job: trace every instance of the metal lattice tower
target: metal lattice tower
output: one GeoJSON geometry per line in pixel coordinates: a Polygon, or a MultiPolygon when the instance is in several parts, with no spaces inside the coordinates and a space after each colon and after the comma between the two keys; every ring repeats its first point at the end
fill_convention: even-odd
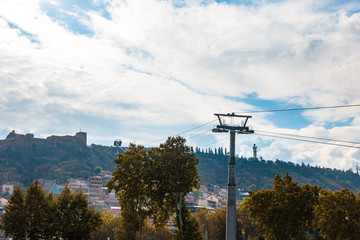
{"type": "Polygon", "coordinates": [[[235,169],[236,171],[235,164],[235,133],[242,134],[251,134],[255,132],[249,129],[246,125],[248,120],[252,116],[238,115],[234,113],[230,114],[217,114],[213,114],[218,117],[220,125],[218,125],[211,131],[218,133],[226,132],[230,132],[230,152],[228,170],[228,196],[226,218],[226,240],[236,240],[236,183],[235,176],[236,178],[235,169]],[[231,117],[233,121],[234,117],[245,118],[245,120],[240,126],[234,125],[228,125],[222,122],[222,118],[226,117],[231,117]]]}

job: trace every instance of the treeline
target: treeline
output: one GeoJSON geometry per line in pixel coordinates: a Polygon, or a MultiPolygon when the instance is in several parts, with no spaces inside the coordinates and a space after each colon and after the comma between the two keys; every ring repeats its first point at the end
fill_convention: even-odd
{"type": "Polygon", "coordinates": [[[36,144],[25,145],[3,146],[0,150],[0,184],[9,181],[17,181],[22,182],[25,186],[29,186],[34,180],[41,178],[55,180],[58,182],[64,182],[69,179],[82,177],[87,178],[95,174],[95,168],[99,166],[103,169],[112,171],[114,168],[114,158],[119,150],[113,147],[108,147],[96,145],[86,146],[79,146],[67,144],[57,144],[52,146],[36,144]]]}
{"type": "MultiPolygon", "coordinates": [[[[236,181],[239,188],[246,190],[251,186],[251,190],[263,189],[261,188],[268,189],[272,187],[272,179],[277,173],[284,174],[288,172],[299,184],[303,185],[308,183],[314,185],[320,186],[324,189],[333,190],[340,190],[344,188],[347,188],[354,192],[360,191],[360,175],[350,170],[345,171],[315,166],[311,166],[307,164],[297,164],[290,162],[286,162],[278,160],[273,161],[269,160],[238,157],[236,160],[236,181]]],[[[202,182],[213,185],[226,186],[227,180],[228,160],[229,156],[224,154],[219,154],[219,149],[216,154],[205,153],[197,151],[194,155],[199,158],[199,162],[198,167],[202,182]]]]}
{"type": "MultiPolygon", "coordinates": [[[[59,144],[52,146],[32,145],[7,146],[0,149],[0,184],[9,181],[20,181],[26,186],[30,185],[33,180],[40,178],[55,180],[58,182],[65,182],[68,178],[88,177],[96,174],[97,167],[107,170],[113,171],[115,167],[114,159],[119,149],[111,147],[97,145],[85,146],[78,146],[59,144]]],[[[311,184],[320,186],[324,189],[335,190],[347,188],[354,192],[360,191],[360,175],[349,170],[346,171],[294,163],[277,160],[272,161],[270,160],[236,157],[237,184],[239,188],[247,190],[251,186],[252,190],[272,187],[272,179],[278,172],[284,175],[287,170],[299,184],[311,184]]],[[[202,149],[195,147],[193,151],[199,160],[198,168],[201,178],[202,183],[206,184],[223,186],[227,185],[228,152],[226,148],[206,149],[202,149]]]]}
{"type": "Polygon", "coordinates": [[[4,231],[5,235],[12,235],[14,240],[27,239],[33,240],[44,239],[58,239],[77,240],[90,239],[91,234],[98,228],[101,227],[102,221],[100,213],[88,208],[87,196],[81,192],[71,192],[69,188],[65,188],[55,199],[52,193],[45,194],[36,181],[27,190],[25,194],[20,188],[16,189],[10,198],[8,204],[5,208],[5,212],[2,216],[0,224],[0,228],[4,231]]]}
{"type": "Polygon", "coordinates": [[[226,148],[221,147],[212,149],[213,148],[205,148],[205,149],[203,148],[195,147],[195,153],[203,153],[213,155],[211,154],[220,155],[228,155],[229,153],[226,148]]]}
{"type": "MultiPolygon", "coordinates": [[[[287,240],[291,239],[302,240],[343,240],[360,239],[360,194],[356,195],[347,189],[343,189],[339,191],[321,190],[319,186],[306,184],[302,186],[295,182],[287,172],[283,177],[278,173],[273,180],[273,186],[268,190],[250,191],[250,197],[241,203],[237,209],[237,234],[236,239],[259,240],[257,239],[278,240],[287,240]]],[[[195,213],[203,238],[206,234],[209,240],[225,240],[226,232],[226,214],[225,209],[219,209],[214,212],[206,209],[200,209],[195,213]]]]}
{"type": "Polygon", "coordinates": [[[274,184],[272,188],[267,190],[261,190],[256,192],[250,191],[250,198],[243,204],[247,204],[249,219],[256,225],[256,230],[259,234],[267,239],[275,239],[279,240],[294,239],[322,239],[333,240],[340,239],[345,240],[356,239],[360,239],[360,198],[346,188],[339,191],[320,190],[321,188],[317,186],[308,184],[300,186],[295,182],[293,182],[292,178],[287,172],[283,178],[278,173],[274,179],[274,184]]]}

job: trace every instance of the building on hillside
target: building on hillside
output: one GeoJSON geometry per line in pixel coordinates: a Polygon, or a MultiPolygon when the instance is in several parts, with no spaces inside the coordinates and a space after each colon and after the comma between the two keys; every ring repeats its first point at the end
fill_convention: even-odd
{"type": "Polygon", "coordinates": [[[248,191],[244,190],[246,191],[238,191],[238,196],[240,200],[242,200],[246,198],[249,198],[249,194],[248,191]]]}
{"type": "Polygon", "coordinates": [[[50,188],[53,184],[55,181],[56,180],[41,179],[36,179],[32,182],[34,183],[36,181],[38,182],[39,186],[44,187],[48,187],[50,188]]]}
{"type": "Polygon", "coordinates": [[[227,196],[227,189],[223,188],[220,188],[218,191],[218,195],[221,196],[227,196]]]}
{"type": "Polygon", "coordinates": [[[61,194],[61,193],[56,183],[54,182],[50,189],[48,193],[52,193],[55,197],[61,194]]]}
{"type": "Polygon", "coordinates": [[[10,184],[3,184],[1,187],[1,196],[5,198],[9,198],[13,193],[14,189],[14,185],[10,184]]]}
{"type": "Polygon", "coordinates": [[[67,185],[69,189],[73,192],[80,191],[89,197],[89,181],[87,179],[83,178],[76,178],[74,179],[68,179],[67,181],[67,185]]]}
{"type": "Polygon", "coordinates": [[[93,201],[90,205],[90,207],[95,209],[98,210],[102,211],[107,210],[111,211],[114,216],[119,216],[121,211],[121,208],[117,200],[113,201],[113,200],[106,199],[104,200],[99,200],[93,201]]]}
{"type": "Polygon", "coordinates": [[[113,198],[111,199],[117,198],[115,190],[114,189],[110,192],[108,192],[108,198],[113,198]]]}
{"type": "Polygon", "coordinates": [[[194,196],[191,194],[187,194],[184,199],[185,203],[186,201],[187,206],[194,205],[196,205],[195,196],[194,196]]]}
{"type": "Polygon", "coordinates": [[[107,205],[116,207],[120,206],[118,200],[119,199],[110,198],[105,199],[104,201],[107,205]]]}
{"type": "Polygon", "coordinates": [[[89,187],[89,181],[84,178],[76,178],[74,179],[69,179],[67,180],[67,184],[72,186],[76,186],[89,187]]]}
{"type": "Polygon", "coordinates": [[[200,194],[200,196],[203,198],[205,198],[211,195],[212,193],[209,192],[208,188],[204,185],[200,185],[200,190],[199,188],[200,194]]]}
{"type": "Polygon", "coordinates": [[[209,195],[208,197],[204,198],[199,198],[198,201],[198,206],[209,209],[213,209],[213,210],[217,209],[220,205],[220,202],[218,197],[214,195],[209,195]]]}
{"type": "Polygon", "coordinates": [[[55,180],[41,179],[36,179],[32,182],[35,183],[35,181],[37,181],[39,185],[43,190],[46,194],[47,193],[49,192],[51,187],[55,182],[55,180]]]}
{"type": "Polygon", "coordinates": [[[113,176],[112,177],[112,172],[110,171],[102,171],[102,178],[103,186],[106,186],[106,183],[111,180],[113,176]]]}
{"type": "Polygon", "coordinates": [[[104,211],[106,209],[110,210],[110,206],[109,206],[102,200],[97,200],[93,202],[92,202],[90,206],[97,210],[104,211]]]}
{"type": "Polygon", "coordinates": [[[87,186],[72,185],[68,185],[68,188],[73,192],[79,191],[88,196],[89,196],[89,189],[91,189],[87,186]]]}
{"type": "Polygon", "coordinates": [[[121,212],[121,207],[119,206],[110,206],[110,210],[113,215],[115,216],[119,216],[121,212]]]}
{"type": "Polygon", "coordinates": [[[92,202],[98,200],[100,200],[103,195],[103,190],[102,185],[103,187],[102,178],[103,177],[97,176],[92,176],[94,177],[89,177],[89,201],[92,202]]]}

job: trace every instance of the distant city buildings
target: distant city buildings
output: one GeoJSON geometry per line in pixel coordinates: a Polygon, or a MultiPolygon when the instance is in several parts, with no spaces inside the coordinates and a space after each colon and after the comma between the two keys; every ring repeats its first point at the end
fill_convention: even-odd
{"type": "MultiPolygon", "coordinates": [[[[106,184],[112,177],[111,171],[102,171],[101,176],[92,176],[87,179],[83,178],[75,178],[69,179],[63,184],[57,184],[54,180],[40,179],[36,179],[44,191],[46,193],[51,192],[55,197],[60,194],[63,189],[67,186],[72,191],[80,191],[88,196],[90,207],[102,211],[106,209],[110,211],[115,215],[119,215],[121,210],[118,200],[114,191],[108,192],[106,184]]],[[[199,189],[188,194],[185,198],[186,205],[194,212],[198,208],[204,208],[212,210],[225,207],[227,202],[227,189],[216,186],[208,185],[210,186],[201,185],[199,189]]],[[[7,183],[0,186],[0,193],[4,200],[4,201],[11,196],[11,195],[16,187],[24,187],[18,183],[12,182],[14,183],[7,183]]],[[[247,191],[239,192],[239,200],[247,196],[247,191]]],[[[5,205],[4,204],[0,206],[0,208],[5,205]]],[[[2,211],[3,207],[0,211],[2,211]]]]}

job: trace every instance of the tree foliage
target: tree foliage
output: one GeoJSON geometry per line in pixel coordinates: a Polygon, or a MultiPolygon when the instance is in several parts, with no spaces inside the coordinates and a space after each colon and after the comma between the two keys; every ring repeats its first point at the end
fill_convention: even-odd
{"type": "Polygon", "coordinates": [[[176,221],[176,226],[177,228],[175,234],[175,240],[202,240],[203,238],[199,229],[199,224],[197,220],[190,211],[185,205],[186,204],[182,204],[182,214],[177,216],[178,217],[182,217],[181,221],[179,220],[176,221]],[[181,223],[183,224],[182,228],[178,225],[181,223]],[[180,231],[180,228],[182,230],[182,234],[180,231]]]}
{"type": "Polygon", "coordinates": [[[251,221],[249,215],[249,209],[248,198],[241,203],[237,209],[237,239],[241,239],[247,240],[258,239],[258,235],[256,229],[256,224],[251,221]]]}
{"type": "MultiPolygon", "coordinates": [[[[224,208],[219,209],[215,210],[204,209],[197,209],[195,216],[198,220],[199,224],[199,229],[204,239],[206,235],[209,240],[226,240],[226,209],[224,208]]],[[[256,226],[249,218],[248,205],[247,201],[243,201],[237,209],[237,220],[236,239],[241,240],[258,240],[258,236],[256,230],[256,226]]]]}
{"type": "Polygon", "coordinates": [[[121,225],[123,230],[119,230],[118,234],[119,238],[130,239],[136,239],[136,233],[143,228],[145,219],[149,216],[153,219],[156,228],[162,227],[170,216],[175,213],[180,235],[183,236],[184,219],[182,215],[184,198],[191,190],[199,185],[199,177],[197,167],[198,160],[194,155],[191,148],[185,145],[186,139],[179,137],[169,137],[166,142],[155,148],[150,149],[148,153],[143,146],[130,144],[128,151],[123,154],[120,154],[115,158],[116,168],[113,173],[113,177],[107,184],[110,191],[114,189],[118,196],[119,202],[122,208],[121,217],[121,225]]]}
{"type": "Polygon", "coordinates": [[[164,144],[160,144],[159,148],[155,148],[149,151],[149,160],[147,166],[147,176],[146,181],[148,184],[149,205],[152,210],[152,214],[156,224],[163,224],[170,214],[174,212],[176,213],[176,220],[180,236],[183,236],[183,218],[182,214],[184,198],[194,188],[198,188],[200,179],[197,168],[198,160],[194,155],[191,148],[185,145],[186,140],[179,136],[177,137],[169,137],[164,144]]]}
{"type": "Polygon", "coordinates": [[[58,208],[58,223],[59,229],[58,227],[59,234],[61,238],[71,240],[75,240],[90,239],[90,235],[102,224],[101,217],[100,213],[88,208],[88,202],[86,197],[83,193],[79,191],[72,193],[69,188],[65,188],[60,195],[56,200],[58,208]]]}
{"type": "Polygon", "coordinates": [[[225,240],[226,238],[226,209],[224,208],[220,209],[216,209],[214,213],[210,215],[209,222],[208,226],[209,226],[208,232],[209,240],[225,240]]]}
{"type": "Polygon", "coordinates": [[[13,239],[24,239],[25,235],[29,240],[60,238],[70,240],[80,240],[89,239],[92,232],[97,228],[101,226],[101,222],[100,215],[92,209],[88,209],[88,202],[86,196],[80,192],[72,193],[67,187],[55,200],[51,193],[46,195],[36,181],[27,190],[26,194],[22,193],[21,189],[16,189],[9,200],[9,204],[6,208],[2,220],[1,228],[4,230],[6,235],[13,235],[13,239]]]}
{"type": "Polygon", "coordinates": [[[292,181],[292,177],[286,173],[283,180],[279,174],[277,174],[274,179],[274,187],[268,190],[261,190],[257,192],[250,191],[250,198],[248,202],[249,206],[249,211],[251,220],[258,224],[258,229],[260,233],[268,239],[284,240],[293,239],[297,239],[305,235],[307,231],[311,228],[311,223],[313,219],[313,209],[317,202],[317,198],[319,194],[320,188],[316,186],[306,185],[300,187],[297,183],[292,181]]]}
{"type": "Polygon", "coordinates": [[[44,230],[46,226],[46,217],[48,213],[48,203],[45,198],[45,194],[37,181],[35,183],[31,184],[26,193],[25,200],[26,225],[28,238],[32,240],[43,239],[44,230]]]}
{"type": "Polygon", "coordinates": [[[344,190],[332,192],[326,190],[322,190],[319,199],[319,204],[315,208],[315,226],[320,230],[320,235],[326,239],[331,240],[341,240],[360,239],[360,200],[356,199],[355,195],[347,189],[342,189],[344,190]]]}
{"type": "Polygon", "coordinates": [[[59,216],[59,212],[57,204],[52,193],[50,193],[46,195],[45,200],[47,209],[46,220],[45,219],[46,224],[43,233],[45,239],[48,239],[55,238],[59,237],[59,220],[58,222],[59,216]]]}
{"type": "Polygon", "coordinates": [[[142,231],[137,233],[137,239],[145,240],[149,239],[154,240],[173,240],[174,238],[173,233],[170,232],[169,228],[165,227],[159,227],[155,228],[154,224],[146,223],[142,231]]]}
{"type": "Polygon", "coordinates": [[[24,239],[25,235],[26,227],[25,220],[26,222],[25,205],[25,196],[21,189],[17,187],[14,191],[8,202],[9,204],[5,208],[5,212],[2,217],[1,222],[1,227],[4,231],[6,235],[13,235],[13,239],[16,240],[24,239]]]}
{"type": "Polygon", "coordinates": [[[7,146],[0,146],[0,160],[1,172],[9,173],[7,181],[18,181],[29,187],[34,179],[44,178],[45,179],[53,179],[62,182],[70,178],[77,178],[82,177],[87,178],[93,174],[97,166],[107,170],[113,170],[114,166],[113,158],[116,153],[117,149],[113,147],[96,145],[84,146],[80,146],[68,144],[59,144],[54,145],[42,144],[30,144],[7,146]]]}
{"type": "Polygon", "coordinates": [[[136,239],[136,233],[143,228],[147,217],[146,204],[146,187],[144,181],[144,165],[147,159],[147,150],[141,145],[130,144],[129,149],[124,154],[120,154],[115,158],[116,168],[113,173],[113,177],[107,184],[109,191],[115,190],[118,197],[118,200],[121,207],[121,223],[122,227],[118,234],[118,239],[136,239]]]}
{"type": "Polygon", "coordinates": [[[91,236],[93,240],[108,239],[108,238],[113,239],[115,239],[115,229],[120,226],[120,216],[115,216],[110,212],[111,211],[105,210],[101,212],[102,225],[101,228],[97,229],[91,236]]]}
{"type": "MultiPolygon", "coordinates": [[[[285,175],[287,170],[294,179],[296,179],[301,186],[308,183],[312,185],[316,185],[322,187],[322,189],[340,190],[343,188],[347,188],[354,192],[360,191],[360,175],[348,170],[348,171],[327,168],[312,166],[305,164],[295,164],[284,159],[283,161],[267,160],[261,158],[249,160],[251,158],[240,157],[236,157],[236,178],[237,186],[240,188],[246,189],[253,184],[256,185],[256,189],[251,189],[254,191],[258,189],[270,189],[273,185],[273,178],[278,173],[285,175]]],[[[198,147],[198,151],[194,155],[199,158],[198,170],[200,171],[201,180],[212,185],[226,186],[227,182],[228,160],[229,156],[225,154],[209,154],[202,152],[198,147]]]]}

